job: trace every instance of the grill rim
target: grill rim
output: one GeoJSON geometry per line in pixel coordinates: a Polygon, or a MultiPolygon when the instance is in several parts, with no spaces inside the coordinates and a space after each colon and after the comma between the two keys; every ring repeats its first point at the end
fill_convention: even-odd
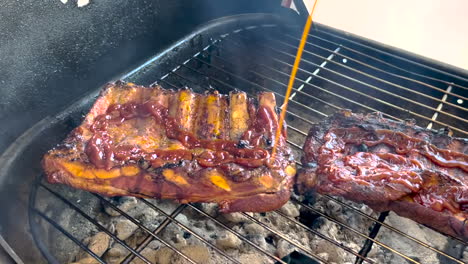
{"type": "MultiPolygon", "coordinates": [[[[18,145],[21,146],[26,147],[30,145],[29,141],[33,140],[34,136],[30,137],[32,135],[36,135],[43,132],[48,128],[56,124],[61,121],[67,116],[73,113],[73,111],[85,105],[88,105],[90,101],[95,101],[92,99],[99,94],[100,88],[90,93],[58,114],[56,117],[48,117],[35,124],[34,126],[14,142],[0,158],[0,164],[10,166],[18,157],[22,151],[18,151],[18,145]],[[10,148],[13,148],[14,153],[18,156],[13,156],[5,157],[10,148]],[[41,130],[36,128],[43,126],[41,130]]],[[[168,56],[172,52],[174,47],[178,47],[184,43],[179,41],[177,43],[151,59],[148,62],[123,76],[122,79],[127,79],[133,77],[134,75],[145,71],[144,67],[161,58],[166,55],[168,56]],[[138,69],[138,71],[134,70],[138,69]]],[[[244,19],[252,14],[247,15],[241,15],[242,17],[237,16],[229,17],[230,21],[233,22],[237,19],[244,19]]],[[[219,19],[211,26],[214,27],[224,24],[223,19],[219,19]]],[[[197,34],[193,33],[183,39],[186,41],[197,36],[197,34]]],[[[196,32],[203,33],[211,27],[202,27],[196,32]]],[[[2,174],[0,171],[0,180],[4,179],[8,176],[6,172],[10,170],[6,169],[2,178],[2,174]]],[[[259,19],[266,19],[266,17],[271,17],[271,14],[260,15],[259,19]]]]}

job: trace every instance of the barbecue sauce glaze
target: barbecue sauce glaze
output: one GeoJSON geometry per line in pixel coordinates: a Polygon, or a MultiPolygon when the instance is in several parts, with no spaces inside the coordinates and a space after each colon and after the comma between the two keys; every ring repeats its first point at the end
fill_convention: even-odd
{"type": "Polygon", "coordinates": [[[362,185],[366,185],[370,187],[387,185],[400,190],[409,188],[409,196],[404,198],[421,204],[436,211],[447,210],[455,214],[461,211],[468,212],[468,187],[463,184],[462,174],[466,174],[468,170],[468,155],[458,152],[439,148],[421,139],[408,136],[402,133],[384,129],[380,129],[367,132],[357,126],[349,128],[331,128],[324,137],[324,143],[319,149],[317,156],[317,173],[328,174],[328,179],[333,182],[355,181],[362,185]],[[438,169],[444,171],[444,168],[459,169],[459,176],[448,173],[441,175],[434,174],[431,169],[436,166],[443,167],[438,169]],[[373,147],[373,151],[366,152],[373,147]]]}
{"type": "Polygon", "coordinates": [[[90,129],[94,134],[87,144],[85,151],[90,162],[98,168],[109,170],[116,165],[116,161],[126,161],[131,160],[135,161],[144,160],[150,162],[152,167],[160,167],[170,163],[177,163],[182,160],[191,160],[196,159],[202,167],[213,167],[229,163],[234,163],[249,168],[255,168],[265,165],[270,167],[274,166],[269,159],[269,152],[259,146],[270,144],[277,127],[273,113],[267,107],[259,107],[256,117],[249,128],[242,136],[240,142],[219,139],[215,140],[205,140],[196,138],[192,133],[182,130],[176,120],[168,115],[168,109],[156,103],[148,102],[141,104],[129,103],[111,105],[103,115],[97,116],[90,129]],[[113,140],[106,132],[109,124],[120,124],[127,120],[135,118],[143,118],[152,116],[156,122],[164,126],[168,138],[177,140],[188,149],[172,150],[159,150],[149,153],[144,152],[136,146],[115,146],[113,140]],[[202,148],[207,150],[196,155],[189,149],[202,148]],[[269,139],[264,139],[267,134],[269,139]]]}

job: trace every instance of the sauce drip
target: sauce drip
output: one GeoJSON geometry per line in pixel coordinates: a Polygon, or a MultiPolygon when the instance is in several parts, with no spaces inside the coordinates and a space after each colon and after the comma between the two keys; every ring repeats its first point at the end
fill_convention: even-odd
{"type": "Polygon", "coordinates": [[[315,0],[314,4],[305,24],[301,39],[297,51],[294,63],[291,72],[283,104],[281,107],[282,111],[281,111],[279,120],[279,124],[276,130],[274,143],[272,153],[272,159],[274,162],[280,139],[281,131],[283,127],[284,122],[287,110],[288,103],[289,101],[296,76],[298,70],[302,55],[306,42],[312,23],[313,14],[315,10],[318,0],[315,0]]]}

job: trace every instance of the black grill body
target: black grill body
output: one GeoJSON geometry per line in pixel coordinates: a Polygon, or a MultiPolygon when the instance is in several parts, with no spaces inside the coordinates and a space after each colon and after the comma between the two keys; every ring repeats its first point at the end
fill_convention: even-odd
{"type": "MultiPolygon", "coordinates": [[[[309,126],[342,108],[347,108],[357,112],[382,111],[387,117],[399,120],[415,119],[418,125],[435,129],[450,128],[456,136],[466,136],[468,132],[465,112],[467,106],[468,74],[464,71],[317,24],[310,34],[288,110],[289,140],[299,162],[302,146],[309,126]]],[[[224,17],[204,25],[116,79],[104,74],[92,82],[81,83],[80,87],[97,87],[106,80],[119,79],[143,85],[149,85],[156,82],[169,89],[178,89],[187,86],[198,92],[213,88],[225,94],[233,89],[241,89],[252,95],[260,91],[274,91],[281,105],[302,27],[300,17],[259,13],[224,17]]],[[[97,88],[78,92],[85,95],[60,112],[57,105],[46,111],[58,113],[46,117],[33,125],[8,147],[0,159],[1,234],[16,253],[27,262],[42,260],[53,263],[67,261],[70,253],[64,252],[62,246],[66,245],[76,250],[86,250],[86,245],[82,243],[85,235],[80,230],[80,224],[93,224],[96,231],[103,231],[120,243],[109,229],[95,218],[103,203],[112,205],[115,201],[96,195],[62,186],[51,186],[42,179],[40,160],[44,153],[63,139],[82,119],[101,89],[97,88]],[[62,219],[64,214],[68,216],[66,224],[62,219]],[[24,247],[33,249],[25,252],[24,247]]],[[[293,197],[293,201],[315,217],[330,221],[353,234],[362,247],[358,250],[349,248],[342,241],[338,241],[293,218],[288,220],[342,251],[355,257],[357,263],[374,261],[366,256],[373,247],[380,247],[389,252],[393,261],[425,262],[427,252],[435,253],[441,263],[460,261],[466,242],[434,233],[447,240],[446,248],[437,248],[385,223],[387,213],[373,217],[360,211],[359,206],[333,197],[317,197],[313,199],[327,199],[344,207],[368,224],[360,231],[340,221],[302,197],[293,197]],[[379,240],[378,235],[381,229],[385,229],[404,240],[419,246],[418,252],[406,252],[379,240]]],[[[200,235],[177,220],[178,215],[190,212],[213,221],[219,221],[196,205],[175,205],[168,211],[156,201],[143,199],[139,201],[164,216],[165,220],[154,230],[137,223],[148,237],[136,247],[130,247],[126,263],[135,258],[147,261],[139,252],[152,240],[158,240],[168,225],[174,224],[194,236],[200,235]]],[[[247,219],[286,241],[307,256],[318,261],[327,262],[314,250],[296,242],[283,232],[262,222],[261,215],[244,215],[247,219]]],[[[284,262],[270,252],[259,247],[247,238],[239,235],[244,243],[265,255],[269,262],[284,262]]],[[[208,241],[201,240],[228,263],[237,261],[208,241]]],[[[279,217],[289,217],[279,212],[271,212],[279,217]]],[[[173,248],[177,254],[184,254],[173,248]]],[[[189,263],[190,258],[183,256],[189,263]]]]}

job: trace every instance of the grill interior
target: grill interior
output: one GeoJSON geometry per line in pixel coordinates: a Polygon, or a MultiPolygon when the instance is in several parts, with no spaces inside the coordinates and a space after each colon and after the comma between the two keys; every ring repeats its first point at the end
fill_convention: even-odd
{"type": "MultiPolygon", "coordinates": [[[[383,261],[394,263],[462,263],[467,261],[466,242],[439,233],[388,212],[377,214],[365,206],[329,196],[316,195],[311,197],[293,196],[290,203],[301,212],[299,216],[292,216],[285,210],[259,214],[238,213],[242,221],[235,223],[217,213],[209,204],[176,204],[169,201],[137,199],[142,210],[158,215],[157,220],[152,225],[120,208],[121,201],[61,186],[49,185],[39,175],[30,194],[30,228],[36,243],[48,261],[71,261],[69,252],[63,252],[64,245],[76,251],[85,251],[100,263],[106,263],[105,259],[93,253],[83,241],[88,235],[101,231],[111,237],[114,244],[120,244],[129,254],[120,263],[151,263],[143,253],[145,248],[155,241],[168,248],[188,263],[196,263],[195,259],[181,249],[172,238],[180,234],[190,242],[202,244],[208,248],[214,263],[239,263],[245,261],[215,242],[216,234],[206,233],[196,224],[211,225],[238,238],[244,251],[262,257],[258,263],[287,263],[287,259],[281,259],[275,250],[280,244],[290,252],[295,251],[323,263],[336,262],[334,257],[321,254],[325,248],[331,248],[344,259],[357,263],[377,263],[383,261]],[[122,241],[101,215],[102,207],[111,208],[137,226],[142,235],[138,241],[122,241]],[[259,241],[255,235],[239,227],[255,226],[254,231],[263,234],[265,241],[259,241]],[[336,229],[340,236],[336,236],[327,229],[336,229]]],[[[300,166],[301,148],[310,125],[343,108],[359,112],[381,111],[386,117],[398,120],[415,119],[419,126],[436,129],[450,128],[455,136],[467,137],[468,125],[466,118],[468,79],[464,76],[436,68],[419,59],[396,55],[384,47],[379,47],[318,25],[311,30],[290,100],[287,117],[289,142],[300,166]]],[[[259,91],[275,92],[278,105],[282,103],[299,40],[300,28],[279,26],[272,18],[263,20],[230,23],[227,29],[214,26],[216,35],[196,33],[176,47],[167,51],[164,60],[158,56],[126,75],[123,80],[145,85],[156,82],[169,89],[177,89],[187,86],[198,92],[213,88],[225,94],[234,89],[244,90],[252,96],[259,91]]],[[[79,119],[78,115],[68,126],[73,127],[79,119]]],[[[80,114],[87,112],[85,106],[80,114]]]]}

